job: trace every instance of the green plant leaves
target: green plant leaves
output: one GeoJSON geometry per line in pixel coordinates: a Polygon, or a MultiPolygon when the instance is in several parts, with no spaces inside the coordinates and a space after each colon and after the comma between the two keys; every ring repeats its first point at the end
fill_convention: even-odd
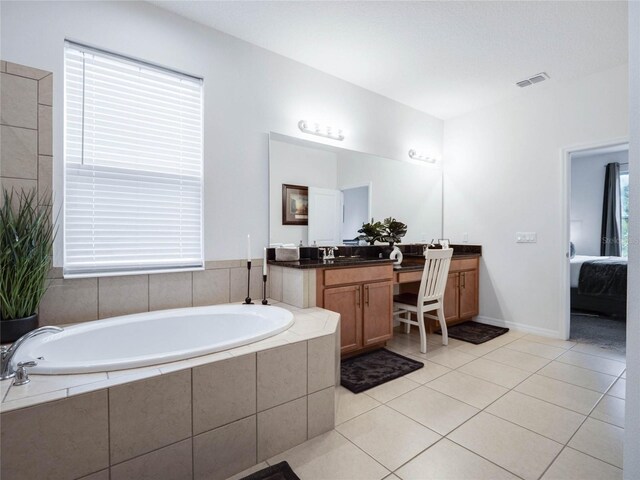
{"type": "Polygon", "coordinates": [[[374,222],[372,218],[371,223],[363,223],[362,228],[357,232],[362,234],[357,238],[366,240],[371,246],[376,242],[374,241],[401,243],[401,238],[405,236],[407,231],[407,225],[399,221],[392,217],[388,217],[382,222],[374,222]]]}

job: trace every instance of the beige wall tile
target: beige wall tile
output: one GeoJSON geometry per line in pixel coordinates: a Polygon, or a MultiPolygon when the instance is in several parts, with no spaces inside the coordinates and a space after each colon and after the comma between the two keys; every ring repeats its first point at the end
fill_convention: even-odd
{"type": "Polygon", "coordinates": [[[149,303],[149,275],[139,275],[137,276],[107,277],[102,277],[98,279],[98,289],[99,297],[98,308],[99,318],[105,318],[122,315],[144,312],[148,311],[149,303]]]}
{"type": "Polygon", "coordinates": [[[149,310],[153,311],[158,310],[174,308],[188,307],[192,306],[192,272],[178,272],[176,273],[153,274],[149,276],[149,310]]]}
{"type": "Polygon", "coordinates": [[[256,413],[256,354],[250,354],[202,366],[193,369],[193,426],[194,434],[198,434],[218,427],[256,413]]]}
{"type": "Polygon", "coordinates": [[[252,416],[194,437],[194,478],[198,480],[222,480],[234,474],[253,466],[256,462],[256,417],[252,416]]]}
{"type": "Polygon", "coordinates": [[[53,75],[51,74],[39,80],[38,85],[38,103],[41,104],[52,106],[53,75]]]}
{"type": "Polygon", "coordinates": [[[282,267],[274,266],[269,266],[268,274],[269,274],[268,280],[270,293],[271,298],[278,301],[282,301],[282,294],[283,282],[282,267]]]}
{"type": "Polygon", "coordinates": [[[4,61],[0,61],[0,72],[6,72],[6,62],[4,61]]]}
{"type": "Polygon", "coordinates": [[[192,439],[188,439],[114,466],[111,469],[111,480],[155,480],[159,479],[184,480],[188,480],[192,479],[192,439]]]}
{"type": "Polygon", "coordinates": [[[84,279],[52,279],[39,308],[40,325],[53,325],[64,324],[94,320],[98,318],[98,295],[97,278],[88,278],[84,279]]]}
{"type": "Polygon", "coordinates": [[[78,480],[109,480],[109,469],[106,469],[83,477],[78,480]]]}
{"type": "Polygon", "coordinates": [[[47,71],[14,63],[8,62],[6,64],[6,72],[12,74],[33,79],[38,80],[52,73],[47,71]]]}
{"type": "Polygon", "coordinates": [[[333,386],[323,390],[313,393],[308,396],[308,438],[312,438],[323,433],[330,431],[335,427],[335,387],[333,386]]]}
{"type": "Polygon", "coordinates": [[[229,280],[230,276],[229,269],[213,269],[193,272],[193,306],[201,306],[228,303],[230,295],[229,288],[229,280]]]}
{"type": "Polygon", "coordinates": [[[257,461],[262,461],[306,441],[307,437],[307,398],[304,397],[280,406],[258,413],[258,420],[257,425],[258,439],[257,447],[258,457],[257,461]]]}
{"type": "MultiPolygon", "coordinates": [[[[19,194],[22,191],[27,191],[37,188],[37,180],[32,180],[20,179],[0,177],[0,189],[5,189],[10,192],[14,191],[19,194]]],[[[19,201],[19,197],[16,195],[14,195],[14,205],[17,205],[19,201]]],[[[0,205],[4,205],[4,197],[0,194],[0,205]]]]}
{"type": "Polygon", "coordinates": [[[257,353],[257,403],[258,411],[262,411],[275,406],[306,395],[307,391],[307,342],[300,342],[263,351],[257,353]]]}
{"type": "Polygon", "coordinates": [[[323,337],[313,339],[308,341],[308,392],[310,393],[335,385],[335,364],[336,360],[335,335],[328,335],[323,337]]]}
{"type": "Polygon", "coordinates": [[[38,129],[37,81],[30,79],[4,73],[0,75],[0,102],[2,106],[0,113],[0,122],[4,125],[34,129],[38,129]]]}
{"type": "Polygon", "coordinates": [[[118,463],[187,438],[191,435],[191,370],[185,370],[115,387],[109,389],[110,435],[111,463],[118,463]]]}
{"type": "Polygon", "coordinates": [[[51,156],[38,156],[38,196],[40,204],[53,205],[53,160],[51,156]]]}
{"type": "Polygon", "coordinates": [[[223,269],[237,268],[242,266],[242,260],[211,260],[209,261],[205,261],[205,269],[209,270],[210,269],[214,269],[225,268],[223,269]]]}
{"type": "Polygon", "coordinates": [[[11,177],[29,179],[38,179],[37,131],[23,128],[12,127],[2,125],[0,135],[1,135],[0,150],[0,174],[4,177],[11,177]]]}
{"type": "Polygon", "coordinates": [[[40,155],[52,155],[52,106],[38,105],[38,151],[40,155]]]}
{"type": "Polygon", "coordinates": [[[108,429],[107,392],[104,390],[2,414],[1,444],[2,456],[0,476],[4,479],[62,479],[77,478],[108,467],[108,429]]]}
{"type": "MultiPolygon", "coordinates": [[[[244,301],[247,294],[247,271],[246,267],[230,268],[230,301],[233,302],[244,301]]],[[[262,272],[261,267],[254,266],[252,262],[251,279],[251,284],[250,295],[253,301],[262,299],[262,272]]]]}
{"type": "Polygon", "coordinates": [[[288,304],[301,308],[308,308],[308,281],[309,271],[287,268],[283,268],[283,282],[282,301],[288,304]]]}

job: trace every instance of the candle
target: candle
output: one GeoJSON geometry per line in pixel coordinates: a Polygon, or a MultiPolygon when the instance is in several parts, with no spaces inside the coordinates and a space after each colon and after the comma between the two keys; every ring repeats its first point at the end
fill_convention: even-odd
{"type": "Polygon", "coordinates": [[[250,262],[251,262],[251,249],[250,236],[248,233],[247,238],[247,261],[250,262]]]}
{"type": "Polygon", "coordinates": [[[263,259],[263,275],[266,276],[267,274],[267,249],[265,246],[264,250],[263,259]]]}

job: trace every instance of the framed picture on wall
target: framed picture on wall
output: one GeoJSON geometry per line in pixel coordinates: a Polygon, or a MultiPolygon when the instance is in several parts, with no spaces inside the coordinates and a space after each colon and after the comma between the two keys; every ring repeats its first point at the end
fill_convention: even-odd
{"type": "Polygon", "coordinates": [[[308,187],[296,185],[282,184],[282,225],[308,225],[308,187]]]}

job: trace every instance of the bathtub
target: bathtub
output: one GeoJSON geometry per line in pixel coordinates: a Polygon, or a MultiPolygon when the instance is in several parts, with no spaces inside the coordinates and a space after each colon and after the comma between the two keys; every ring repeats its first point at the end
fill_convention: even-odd
{"type": "Polygon", "coordinates": [[[111,371],[141,367],[176,361],[221,351],[255,342],[277,334],[289,328],[294,322],[292,312],[276,306],[248,305],[233,304],[176,309],[121,316],[66,327],[63,332],[37,336],[26,342],[19,351],[15,362],[35,360],[38,365],[29,369],[32,374],[73,374],[111,371]]]}

